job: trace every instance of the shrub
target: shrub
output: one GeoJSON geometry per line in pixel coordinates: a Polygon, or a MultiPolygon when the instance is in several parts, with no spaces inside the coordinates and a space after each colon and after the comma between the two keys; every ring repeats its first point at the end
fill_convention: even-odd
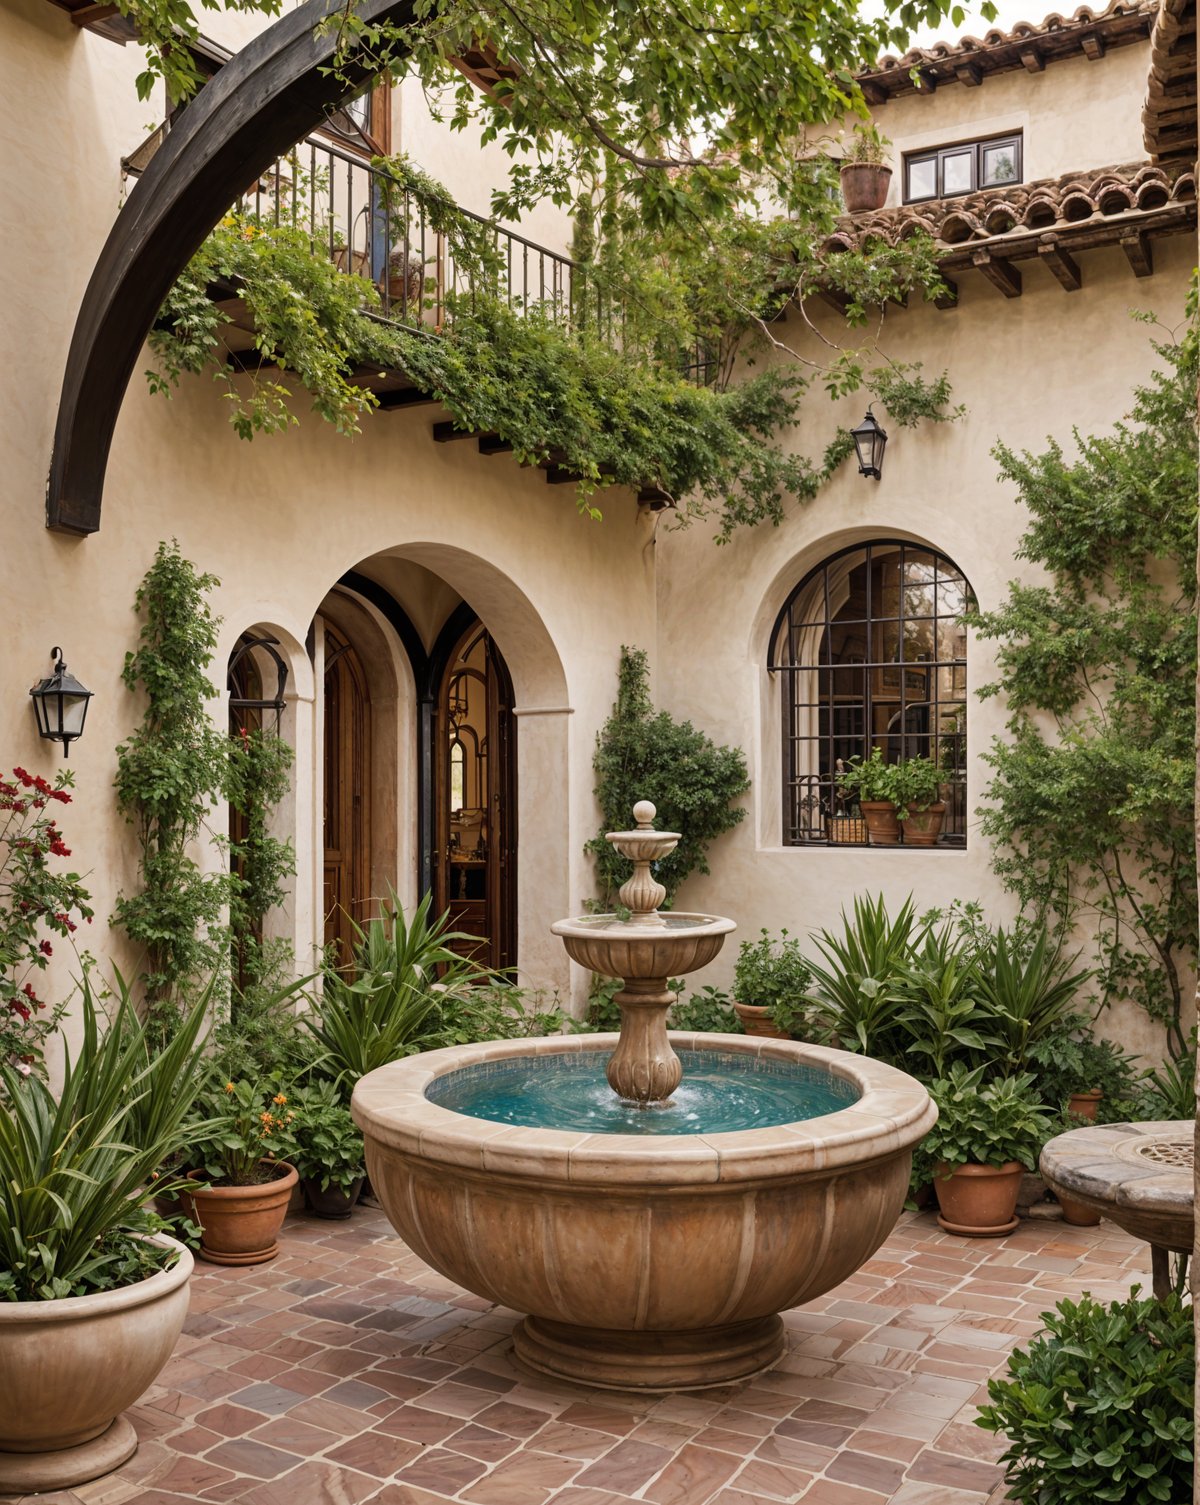
{"type": "Polygon", "coordinates": [[[938,1121],[921,1142],[921,1157],[934,1165],[944,1165],[949,1172],[967,1163],[996,1166],[1016,1161],[1032,1171],[1043,1143],[1054,1133],[1053,1117],[1034,1089],[1033,1075],[1022,1074],[983,1084],[984,1067],[969,1071],[957,1064],[947,1077],[931,1084],[930,1094],[938,1110],[938,1121]]]}
{"type": "Polygon", "coordinates": [[[882,893],[877,899],[856,896],[852,918],[843,913],[841,934],[823,929],[814,938],[825,963],[809,962],[812,979],[811,994],[818,1025],[827,1037],[836,1040],[844,1049],[885,1058],[894,1056],[900,1048],[898,1017],[902,995],[903,970],[921,930],[910,895],[894,919],[890,918],[882,893]]]}
{"type": "Polygon", "coordinates": [[[1078,1303],[1064,1301],[1044,1317],[1045,1329],[1027,1349],[1010,1355],[1007,1378],[989,1381],[990,1405],[981,1408],[978,1425],[1009,1439],[1004,1456],[1010,1497],[1024,1505],[1088,1505],[1095,1501],[1177,1504],[1192,1496],[1194,1339],[1192,1311],[1175,1294],[1164,1300],[1139,1300],[1136,1286],[1130,1299],[1104,1306],[1085,1295],[1078,1303]]]}
{"type": "Polygon", "coordinates": [[[745,1033],[744,1026],[732,1007],[732,1002],[727,994],[711,986],[707,986],[685,999],[681,990],[679,999],[669,1013],[668,1024],[670,1029],[697,1033],[711,1032],[722,1033],[745,1033]]]}
{"type": "Polygon", "coordinates": [[[296,1116],[291,1127],[293,1142],[290,1158],[302,1180],[316,1182],[322,1192],[333,1186],[348,1196],[356,1183],[365,1176],[363,1139],[335,1082],[326,1080],[293,1089],[290,1102],[296,1116]]]}

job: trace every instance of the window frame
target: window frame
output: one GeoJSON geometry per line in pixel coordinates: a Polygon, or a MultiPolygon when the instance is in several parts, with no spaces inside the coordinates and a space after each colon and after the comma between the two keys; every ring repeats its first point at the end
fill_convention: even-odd
{"type": "MultiPolygon", "coordinates": [[[[781,845],[787,848],[868,846],[865,826],[857,830],[852,801],[839,806],[836,767],[851,741],[864,758],[872,745],[896,743],[900,758],[922,752],[938,758],[950,787],[950,804],[937,850],[966,850],[968,817],[966,783],[969,692],[965,633],[946,657],[939,633],[944,623],[960,622],[977,601],[970,581],[955,561],[936,547],[910,539],[881,536],[858,541],[822,558],[790,591],[777,616],[769,639],[768,674],[779,679],[781,845]],[[849,582],[857,569],[866,568],[862,615],[844,616],[848,600],[834,608],[831,581],[849,582]],[[895,611],[876,597],[875,567],[891,556],[897,560],[895,611]],[[862,627],[863,651],[834,656],[834,628],[862,627]],[[907,658],[908,623],[927,624],[933,651],[907,658]],[[960,586],[963,611],[942,610],[941,580],[960,586]],[[926,581],[908,579],[908,555],[928,556],[932,569],[926,581]],[[907,594],[918,586],[931,587],[931,611],[910,609],[907,594]],[[894,657],[876,657],[876,636],[891,629],[896,640],[894,657]],[[860,689],[846,689],[858,674],[860,689]]],[[[872,850],[931,850],[903,845],[872,850]]]]}
{"type": "Polygon", "coordinates": [[[902,158],[903,204],[911,204],[933,202],[941,199],[962,197],[989,187],[1009,187],[1024,182],[1023,131],[1019,129],[984,138],[970,139],[904,153],[902,158]],[[984,152],[1006,146],[1012,147],[1015,156],[1016,176],[1006,184],[983,184],[984,152]],[[971,158],[971,187],[950,192],[945,191],[945,161],[950,158],[969,153],[971,158]],[[930,162],[935,164],[935,192],[915,197],[911,191],[912,168],[930,162]]]}

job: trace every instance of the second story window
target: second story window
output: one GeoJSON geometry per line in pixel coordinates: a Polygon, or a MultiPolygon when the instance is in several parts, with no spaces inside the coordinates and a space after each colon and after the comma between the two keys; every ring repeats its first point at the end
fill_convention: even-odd
{"type": "Polygon", "coordinates": [[[910,203],[965,194],[980,189],[1022,182],[1022,136],[1018,133],[909,153],[904,156],[904,202],[910,203]]]}

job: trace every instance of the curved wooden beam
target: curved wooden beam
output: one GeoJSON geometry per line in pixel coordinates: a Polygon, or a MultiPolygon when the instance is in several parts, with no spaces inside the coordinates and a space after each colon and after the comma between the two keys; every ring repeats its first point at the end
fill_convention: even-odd
{"type": "MultiPolygon", "coordinates": [[[[245,187],[356,92],[370,75],[367,66],[350,61],[329,72],[337,42],[333,32],[317,35],[320,20],[341,8],[338,0],[309,0],[246,46],[201,90],[180,116],[122,208],[93,270],[74,329],[61,395],[47,493],[47,527],[83,535],[99,529],[104,479],[113,432],[138,356],[171,286],[208,235],[245,187]]],[[[357,13],[368,23],[412,20],[413,0],[358,0],[357,13]]]]}

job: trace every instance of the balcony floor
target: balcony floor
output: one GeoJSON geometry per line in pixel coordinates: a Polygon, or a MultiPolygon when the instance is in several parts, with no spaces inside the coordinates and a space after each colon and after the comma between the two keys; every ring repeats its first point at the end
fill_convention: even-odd
{"type": "Polygon", "coordinates": [[[188,1327],[160,1381],[131,1413],[142,1441],[138,1453],[117,1473],[67,1493],[37,1496],[38,1505],[144,1505],[240,1501],[252,1505],[629,1505],[772,1505],[983,1505],[1003,1499],[995,1438],[970,1424],[987,1380],[1038,1327],[1038,1315],[1062,1296],[1124,1297],[1134,1281],[1149,1287],[1149,1250],[1107,1223],[1089,1230],[1027,1220],[1005,1240],[969,1241],[942,1234],[931,1214],[905,1215],[877,1257],[837,1290],[786,1317],[791,1351],[777,1370],[749,1384],[687,1396],[655,1397],[578,1390],[517,1370],[508,1339],[516,1314],[490,1307],[433,1272],[394,1235],[380,1211],[359,1209],[347,1224],[290,1218],[275,1262],[241,1271],[197,1264],[188,1327]]]}

